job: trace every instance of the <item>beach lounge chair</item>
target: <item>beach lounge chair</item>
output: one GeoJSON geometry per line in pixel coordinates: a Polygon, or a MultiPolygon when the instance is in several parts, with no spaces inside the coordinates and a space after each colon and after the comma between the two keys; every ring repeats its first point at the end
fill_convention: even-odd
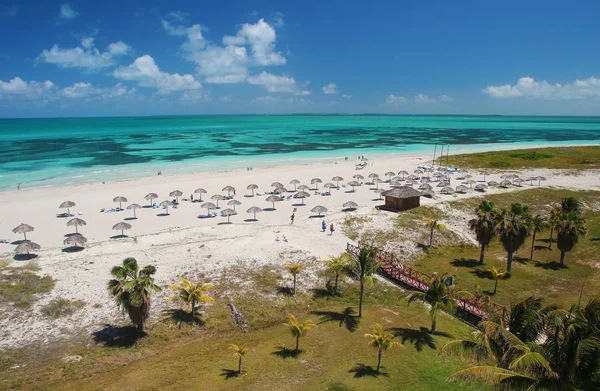
{"type": "Polygon", "coordinates": [[[7,239],[0,239],[0,243],[5,243],[3,244],[9,243],[11,242],[7,239]]]}

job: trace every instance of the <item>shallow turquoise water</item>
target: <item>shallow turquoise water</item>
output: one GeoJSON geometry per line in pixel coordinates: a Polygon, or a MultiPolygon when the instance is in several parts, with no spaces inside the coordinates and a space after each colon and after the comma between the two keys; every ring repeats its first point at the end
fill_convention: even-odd
{"type": "Polygon", "coordinates": [[[435,143],[451,144],[451,150],[477,147],[483,145],[512,144],[595,143],[600,141],[600,117],[512,117],[490,116],[398,116],[376,115],[285,115],[281,116],[193,116],[55,119],[0,119],[0,135],[2,142],[0,153],[0,189],[13,189],[20,183],[27,187],[109,180],[155,175],[159,168],[165,173],[228,169],[269,164],[287,164],[330,159],[346,156],[432,151],[435,143]]]}

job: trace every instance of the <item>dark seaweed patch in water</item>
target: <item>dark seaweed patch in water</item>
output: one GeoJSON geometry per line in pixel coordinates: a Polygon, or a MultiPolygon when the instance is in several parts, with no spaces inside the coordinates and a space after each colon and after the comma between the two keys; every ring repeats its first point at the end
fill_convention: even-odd
{"type": "Polygon", "coordinates": [[[116,166],[126,164],[142,163],[151,161],[154,159],[151,157],[134,155],[120,152],[107,152],[94,155],[90,161],[82,162],[78,162],[70,164],[70,166],[75,167],[91,167],[99,165],[112,166],[116,166]]]}

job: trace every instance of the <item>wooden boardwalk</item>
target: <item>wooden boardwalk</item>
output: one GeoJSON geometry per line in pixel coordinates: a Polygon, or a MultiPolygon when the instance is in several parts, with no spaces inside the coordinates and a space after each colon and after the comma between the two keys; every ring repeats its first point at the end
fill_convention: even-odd
{"type": "MultiPolygon", "coordinates": [[[[428,291],[429,285],[423,274],[407,265],[396,258],[394,254],[383,252],[377,252],[376,258],[378,262],[382,264],[380,271],[383,275],[395,282],[403,284],[422,292],[428,291]]],[[[493,311],[506,321],[506,317],[508,313],[506,307],[495,303],[485,304],[481,299],[456,298],[455,300],[457,307],[481,320],[488,319],[490,315],[489,311],[493,311]]],[[[348,243],[347,246],[347,252],[351,254],[357,254],[360,250],[360,243],[358,246],[348,243]]]]}

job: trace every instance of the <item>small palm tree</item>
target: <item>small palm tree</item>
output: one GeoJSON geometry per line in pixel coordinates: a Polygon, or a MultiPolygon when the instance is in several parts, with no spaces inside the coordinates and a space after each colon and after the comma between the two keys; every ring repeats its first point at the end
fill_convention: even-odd
{"type": "Polygon", "coordinates": [[[513,255],[524,243],[531,230],[531,216],[528,207],[515,202],[510,208],[506,208],[501,210],[496,219],[496,230],[503,247],[507,253],[507,272],[510,273],[512,269],[512,265],[513,255]]]}
{"type": "Polygon", "coordinates": [[[564,213],[557,222],[556,230],[557,228],[557,237],[556,244],[561,253],[560,258],[560,265],[564,267],[564,260],[566,252],[571,252],[578,242],[579,238],[586,235],[587,231],[585,225],[585,219],[575,212],[571,212],[569,213],[564,213]]]}
{"type": "Polygon", "coordinates": [[[372,334],[367,333],[363,336],[370,338],[369,345],[377,349],[378,349],[378,362],[376,371],[378,375],[380,372],[381,360],[383,351],[387,351],[388,348],[396,346],[404,348],[404,346],[402,343],[393,340],[394,335],[386,332],[380,324],[376,323],[374,327],[374,333],[372,334]]]}
{"type": "Polygon", "coordinates": [[[425,227],[429,229],[430,230],[430,234],[429,247],[432,247],[433,237],[434,231],[440,231],[440,232],[446,228],[446,226],[437,220],[427,218],[423,218],[423,221],[425,221],[425,227]]]}
{"type": "Polygon", "coordinates": [[[283,266],[289,271],[289,272],[293,277],[293,295],[295,299],[296,297],[296,285],[297,275],[302,269],[303,265],[299,263],[294,263],[296,264],[287,264],[283,266]]]}
{"type": "Polygon", "coordinates": [[[334,292],[338,292],[338,285],[339,277],[344,271],[349,263],[350,259],[350,254],[346,253],[342,253],[341,255],[337,256],[332,256],[334,255],[329,256],[329,259],[320,261],[326,265],[326,269],[328,273],[334,274],[335,278],[334,288],[334,292]]]}
{"type": "Polygon", "coordinates": [[[476,211],[477,218],[469,221],[469,228],[475,232],[476,238],[481,247],[480,254],[479,264],[484,264],[484,253],[485,249],[493,239],[496,234],[495,219],[496,213],[494,209],[494,202],[483,200],[477,208],[476,211]]]}
{"type": "Polygon", "coordinates": [[[302,323],[299,322],[294,315],[290,314],[288,317],[288,322],[284,323],[283,325],[288,328],[296,340],[295,351],[298,352],[299,350],[299,342],[300,338],[306,335],[312,328],[316,326],[310,319],[306,320],[302,323]]]}
{"type": "Polygon", "coordinates": [[[179,278],[181,282],[181,285],[173,285],[169,288],[178,291],[177,295],[172,297],[171,300],[177,300],[191,307],[190,316],[195,317],[196,307],[198,304],[202,305],[210,302],[214,302],[214,298],[209,295],[208,291],[213,288],[213,285],[202,280],[195,284],[183,278],[179,278]]]}
{"type": "Polygon", "coordinates": [[[536,234],[545,230],[548,226],[546,219],[539,215],[535,215],[531,220],[532,234],[532,242],[530,255],[530,259],[533,260],[534,249],[536,237],[536,234]]]}
{"type": "Polygon", "coordinates": [[[508,274],[504,269],[500,268],[492,267],[489,271],[492,277],[495,281],[493,295],[495,295],[497,291],[498,280],[500,279],[504,279],[508,274]]]}
{"type": "Polygon", "coordinates": [[[583,210],[583,203],[578,199],[574,197],[567,197],[562,199],[560,204],[554,204],[551,210],[549,222],[551,231],[550,230],[549,246],[550,250],[552,248],[553,238],[553,234],[558,223],[563,213],[576,213],[580,214],[583,210]]]}
{"type": "Polygon", "coordinates": [[[364,288],[366,284],[368,285],[374,283],[373,274],[380,268],[381,263],[377,262],[376,256],[377,252],[375,248],[367,247],[362,247],[358,254],[352,254],[352,259],[346,270],[351,277],[358,281],[360,285],[359,308],[359,312],[358,316],[362,317],[362,310],[364,294],[364,288]]]}
{"type": "Polygon", "coordinates": [[[453,286],[449,284],[449,276],[445,273],[440,277],[434,276],[429,279],[429,289],[425,292],[416,292],[411,294],[408,300],[408,304],[417,301],[431,304],[430,315],[432,318],[431,333],[435,333],[436,327],[437,314],[439,309],[443,309],[450,313],[453,313],[456,307],[455,298],[461,298],[472,297],[472,294],[466,291],[453,291],[453,286]]]}
{"type": "Polygon", "coordinates": [[[132,322],[137,328],[139,333],[143,333],[144,329],[144,323],[148,316],[150,309],[152,291],[157,292],[161,290],[154,282],[153,276],[156,272],[155,266],[146,266],[140,270],[137,263],[136,259],[129,257],[122,261],[122,266],[116,266],[111,269],[111,274],[114,278],[109,281],[107,285],[108,290],[115,299],[119,307],[127,312],[132,322]]]}
{"type": "Polygon", "coordinates": [[[238,374],[242,374],[243,370],[242,363],[242,359],[246,353],[250,350],[245,344],[239,346],[234,344],[230,344],[231,348],[232,348],[234,353],[234,357],[238,358],[238,374]]]}

